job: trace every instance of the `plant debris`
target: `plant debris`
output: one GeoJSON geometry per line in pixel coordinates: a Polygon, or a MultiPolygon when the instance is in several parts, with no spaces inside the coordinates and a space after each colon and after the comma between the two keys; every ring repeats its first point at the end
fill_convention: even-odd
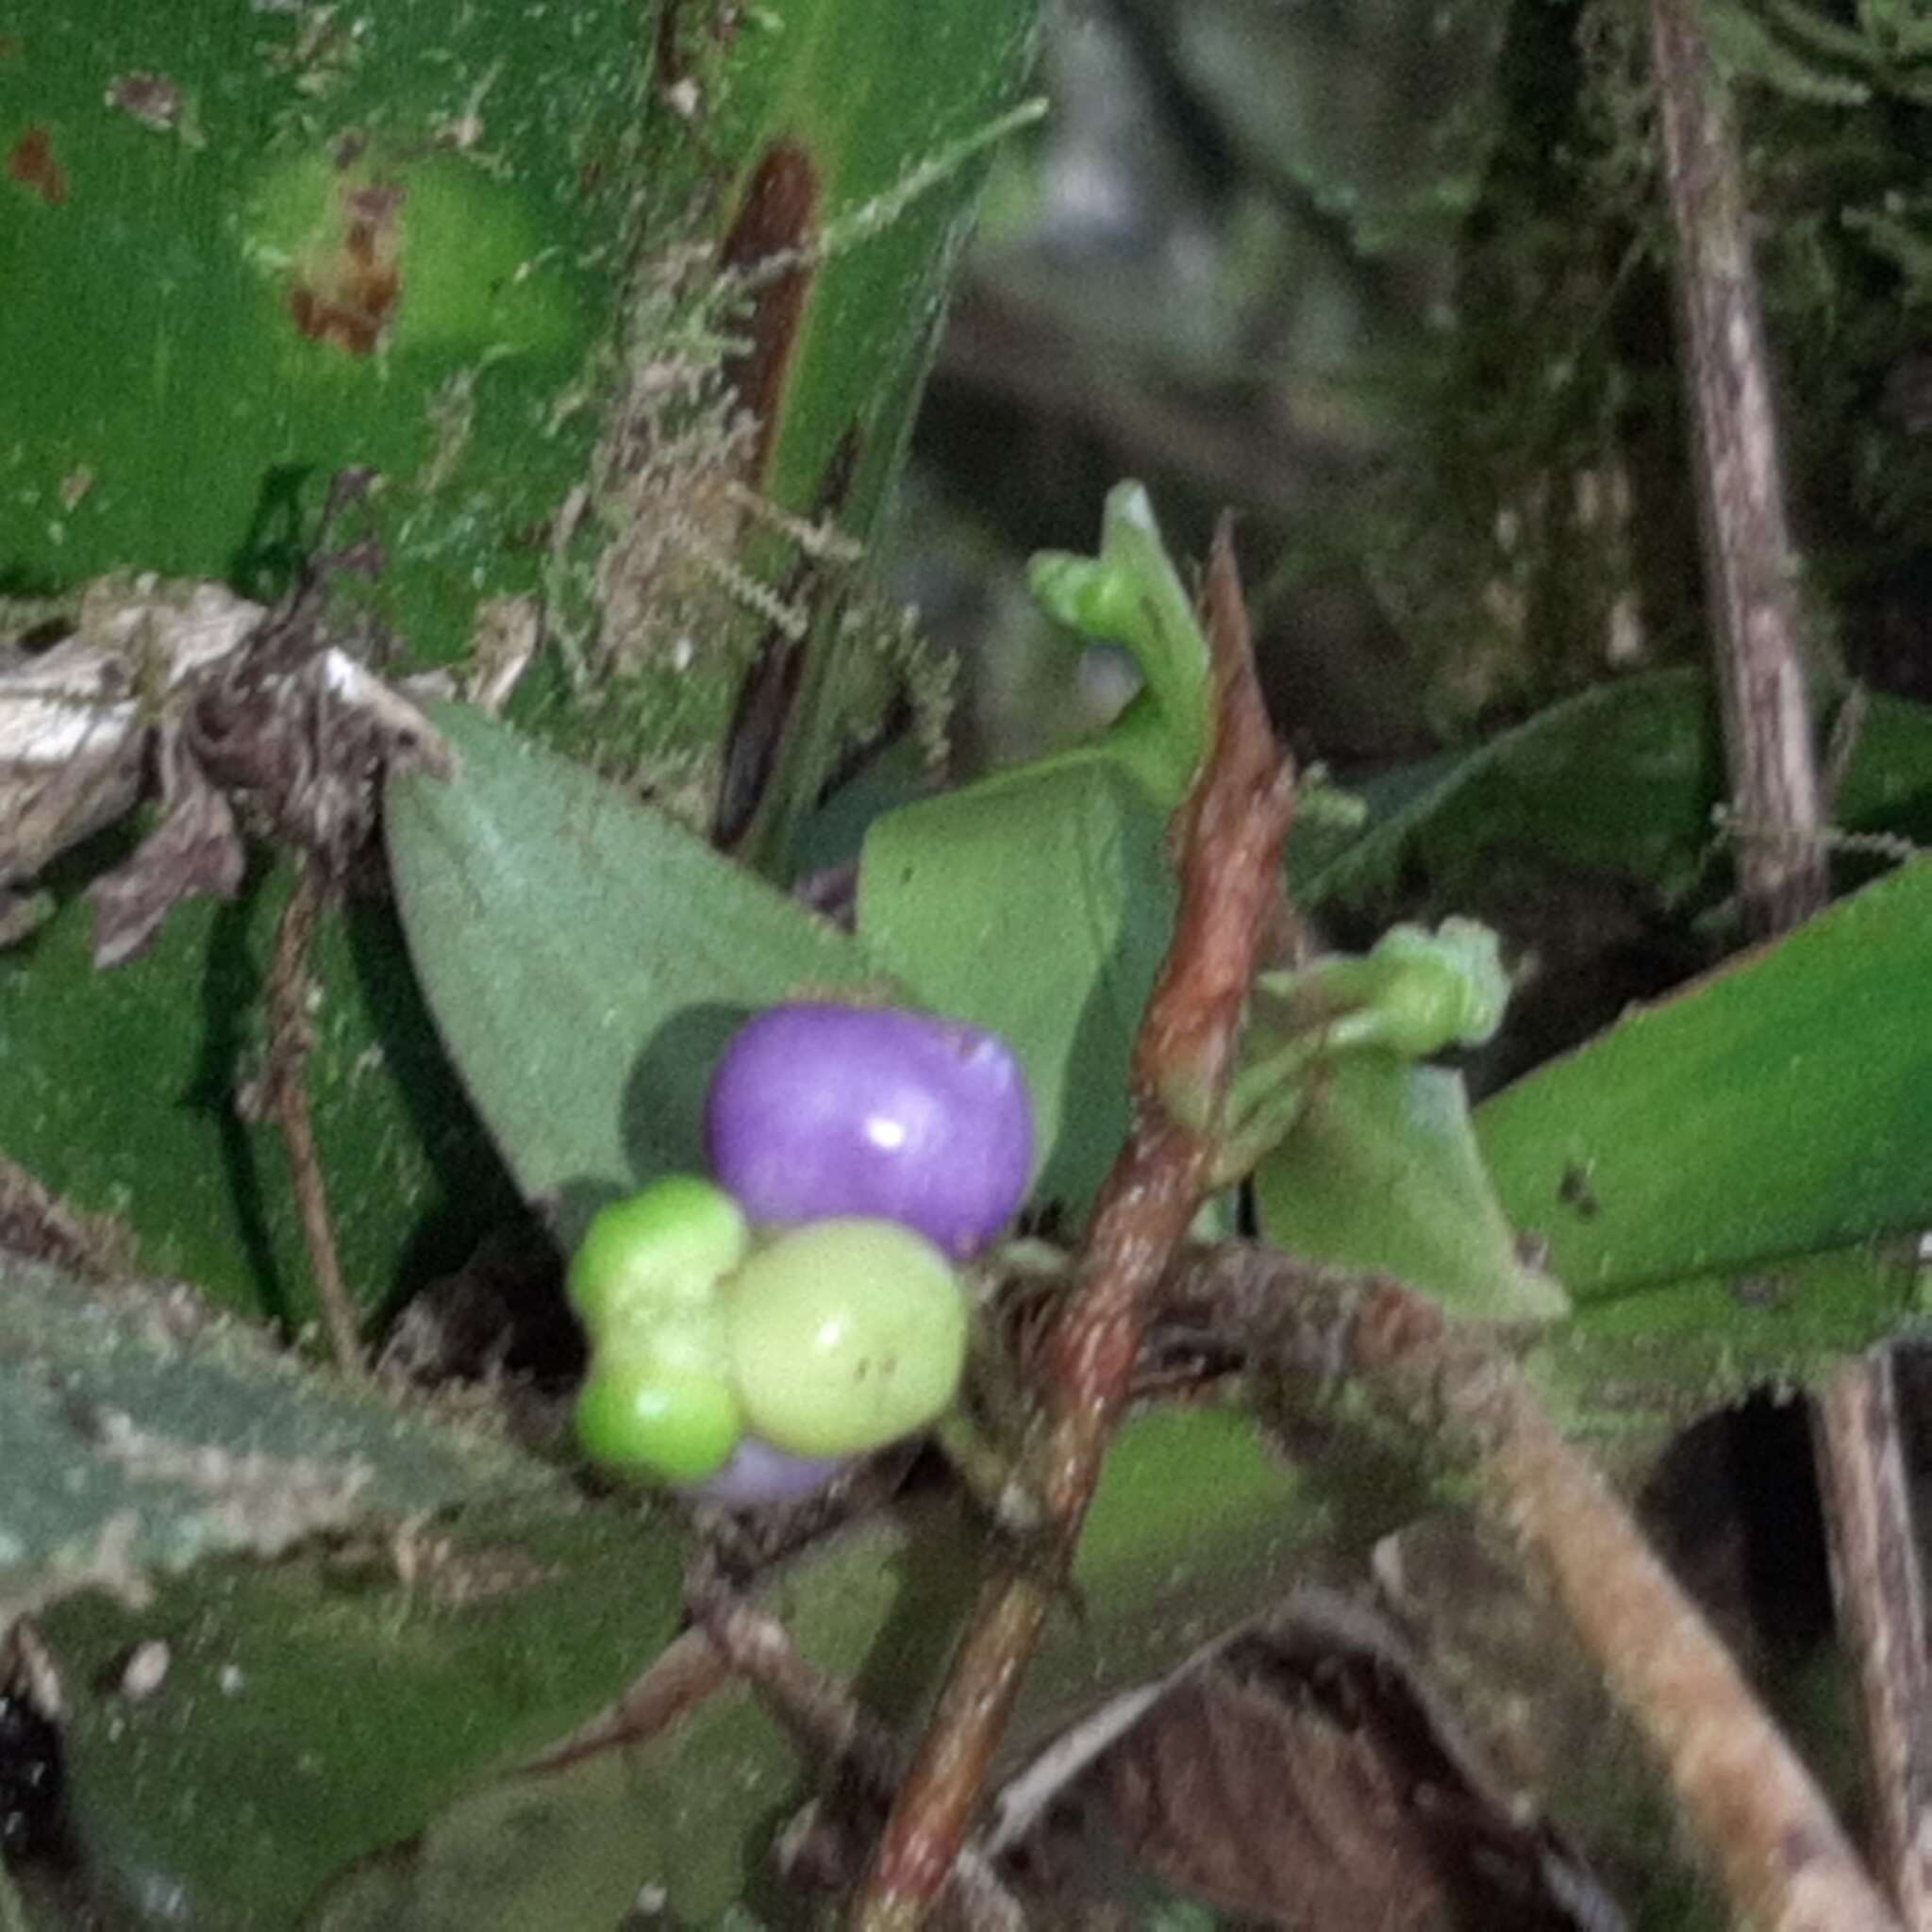
{"type": "MultiPolygon", "coordinates": [[[[14,891],[87,837],[124,817],[150,790],[159,794],[161,819],[130,858],[89,889],[97,912],[95,966],[125,964],[148,949],[174,907],[193,895],[233,896],[245,872],[244,832],[258,829],[317,858],[329,879],[340,879],[372,835],[382,775],[394,764],[448,773],[449,750],[415,705],[366,668],[382,641],[371,624],[342,621],[331,605],[332,585],[343,575],[379,574],[381,552],[366,541],[320,555],[281,602],[267,611],[215,584],[169,582],[151,575],[101,578],[85,591],[71,628],[46,649],[0,648],[0,945],[26,937],[49,906],[14,891]]],[[[366,471],[337,478],[322,534],[375,483],[366,471]]]]}

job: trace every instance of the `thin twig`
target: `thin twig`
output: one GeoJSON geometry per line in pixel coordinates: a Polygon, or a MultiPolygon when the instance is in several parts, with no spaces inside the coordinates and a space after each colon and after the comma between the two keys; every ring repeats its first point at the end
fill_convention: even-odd
{"type": "Polygon", "coordinates": [[[724,1575],[708,1552],[700,1550],[686,1579],[686,1602],[695,1623],[733,1671],[747,1680],[816,1764],[832,1768],[819,1782],[829,1785],[840,1771],[857,1779],[864,1797],[883,1807],[898,1785],[901,1767],[898,1749],[889,1731],[861,1708],[845,1684],[809,1663],[778,1618],[755,1604],[724,1575]]]}
{"type": "Polygon", "coordinates": [[[0,1248],[51,1263],[81,1280],[99,1282],[127,1277],[135,1272],[137,1251],[133,1237],[122,1223],[110,1216],[91,1214],[68,1203],[18,1163],[0,1154],[0,1248]]]}
{"type": "Polygon", "coordinates": [[[1840,1635],[1856,1668],[1874,1803],[1874,1851],[1905,1924],[1913,1932],[1932,1927],[1932,1675],[1926,1654],[1924,1585],[1898,1409],[1893,1350],[1881,1345],[1835,1371],[1816,1398],[1817,1453],[1840,1635]]]}
{"type": "Polygon", "coordinates": [[[1112,1426],[1125,1400],[1156,1289],[1210,1180],[1216,1149],[1213,1131],[1261,941],[1280,891],[1280,852],[1293,810],[1292,774],[1275,747],[1254,677],[1246,618],[1226,525],[1217,535],[1203,595],[1204,621],[1214,654],[1218,707],[1215,742],[1179,823],[1180,906],[1174,941],[1141,1027],[1134,1057],[1134,1126],[1096,1206],[1066,1307],[1044,1354],[1042,1413],[1024,1452],[1025,1475],[1046,1511],[1041,1547],[1003,1560],[982,1589],[971,1624],[853,1907],[851,1924],[861,1932],[902,1932],[920,1924],[943,1891],[982,1801],[992,1758],[1075,1545],[1112,1426]]]}
{"type": "MultiPolygon", "coordinates": [[[[1767,937],[1811,917],[1828,896],[1822,796],[1799,635],[1795,556],[1787,525],[1774,395],[1757,287],[1738,142],[1724,84],[1706,51],[1690,0],[1652,0],[1652,36],[1666,178],[1676,238],[1687,357],[1696,412],[1707,577],[1713,609],[1734,820],[1749,828],[1738,843],[1739,878],[1748,928],[1767,937]]],[[[1932,1715],[1923,1585],[1890,1354],[1881,1346],[1834,1372],[1814,1406],[1817,1451],[1840,1632],[1857,1666],[1880,1866],[1910,1932],[1932,1932],[1932,1715]]]]}
{"type": "Polygon", "coordinates": [[[308,1008],[308,960],[326,891],[321,863],[305,854],[277,931],[268,988],[270,1040],[265,1094],[283,1137],[326,1336],[335,1363],[343,1374],[358,1376],[366,1371],[357,1311],[341,1271],[323,1167],[313,1129],[307,1083],[307,1064],[315,1035],[308,1008]]]}
{"type": "MultiPolygon", "coordinates": [[[[711,1551],[701,1549],[687,1574],[686,1601],[700,1632],[788,1729],[811,1765],[822,1791],[842,1783],[849,1787],[870,1828],[885,1812],[899,1786],[903,1768],[900,1751],[890,1731],[862,1709],[845,1685],[808,1661],[780,1620],[753,1603],[725,1574],[711,1551]]],[[[1024,1916],[986,1857],[965,1849],[952,1873],[954,1923],[979,1932],[1024,1932],[1024,1916]]],[[[801,1817],[819,1828],[825,1824],[816,1805],[801,1817]]]]}
{"type": "Polygon", "coordinates": [[[1616,1696],[1664,1759],[1688,1822],[1713,1860],[1739,1920],[1772,1932],[1898,1932],[1898,1926],[1802,1763],[1760,1708],[1734,1661],[1587,1460],[1565,1441],[1513,1362],[1474,1328],[1451,1323],[1428,1298],[1383,1277],[1341,1277],[1261,1248],[1231,1244],[1193,1253],[1174,1274],[1174,1292],[1246,1334],[1262,1373],[1278,1378],[1282,1416],[1305,1419],[1308,1404],[1345,1391],[1352,1405],[1366,1404],[1438,1463],[1445,1456],[1474,1473],[1481,1507],[1546,1574],[1565,1612],[1616,1696]]]}
{"type": "Polygon", "coordinates": [[[1724,84],[1705,46],[1691,0],[1651,0],[1651,26],[1665,177],[1675,241],[1685,353],[1696,423],[1699,491],[1705,523],[1704,563],[1717,647],[1732,811],[1746,825],[1776,827],[1786,836],[1741,840],[1737,863],[1747,925],[1760,934],[1774,933],[1811,915],[1825,898],[1824,859],[1816,838],[1823,817],[1800,634],[1794,549],[1789,533],[1778,433],[1737,137],[1724,84]]]}

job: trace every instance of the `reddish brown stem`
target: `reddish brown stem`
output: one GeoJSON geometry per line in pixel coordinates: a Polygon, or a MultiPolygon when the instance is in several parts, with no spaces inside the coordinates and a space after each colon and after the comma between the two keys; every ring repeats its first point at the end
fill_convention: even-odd
{"type": "Polygon", "coordinates": [[[1211,1182],[1214,1163],[1213,1118],[1233,1063],[1244,1004],[1280,885],[1280,853],[1293,811],[1292,774],[1274,742],[1254,675],[1247,621],[1226,525],[1218,533],[1203,593],[1203,619],[1213,653],[1218,705],[1214,745],[1177,824],[1180,904],[1174,941],[1143,1022],[1134,1059],[1135,1124],[1096,1206],[1067,1307],[1045,1354],[1041,1420],[1026,1448],[1025,1469],[1047,1514],[1041,1550],[990,1576],[930,1724],[891,1815],[850,1919],[859,1932],[899,1932],[921,1924],[946,1887],[982,1801],[990,1768],[1091,1499],[1111,1427],[1124,1404],[1156,1288],[1211,1182]]]}

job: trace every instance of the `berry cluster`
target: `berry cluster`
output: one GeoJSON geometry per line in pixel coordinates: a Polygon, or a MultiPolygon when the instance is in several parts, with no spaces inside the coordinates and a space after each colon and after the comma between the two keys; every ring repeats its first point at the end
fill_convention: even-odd
{"type": "Polygon", "coordinates": [[[956,1395],[967,1350],[967,1305],[953,1268],[995,1239],[1023,1200],[1033,1162],[1033,1121],[1023,1075],[1009,1048],[982,1030],[909,1011],[801,1003],[769,1009],[736,1035],[714,1074],[706,1114],[713,1180],[671,1176],[598,1214],[572,1264],[567,1290],[594,1346],[577,1411],[578,1439],[593,1460],[735,1507],[791,1500],[822,1486],[846,1458],[883,1446],[933,1422],[956,1395]]]}

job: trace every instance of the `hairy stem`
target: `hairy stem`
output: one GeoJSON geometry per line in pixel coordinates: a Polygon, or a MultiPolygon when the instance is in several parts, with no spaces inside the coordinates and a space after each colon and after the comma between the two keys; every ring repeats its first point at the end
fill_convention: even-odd
{"type": "Polygon", "coordinates": [[[1740,1921],[1775,1932],[1897,1932],[1897,1925],[1803,1764],[1761,1709],[1732,1658],[1588,1461],[1565,1441],[1513,1362],[1475,1329],[1452,1324],[1429,1299],[1385,1277],[1339,1277],[1261,1249],[1233,1245],[1196,1253],[1175,1274],[1176,1292],[1246,1336],[1262,1374],[1274,1379],[1282,1417],[1291,1420],[1342,1389],[1436,1458],[1446,1456],[1476,1477],[1480,1506],[1543,1574],[1608,1685],[1665,1762],[1688,1823],[1710,1856],[1740,1921]]]}

